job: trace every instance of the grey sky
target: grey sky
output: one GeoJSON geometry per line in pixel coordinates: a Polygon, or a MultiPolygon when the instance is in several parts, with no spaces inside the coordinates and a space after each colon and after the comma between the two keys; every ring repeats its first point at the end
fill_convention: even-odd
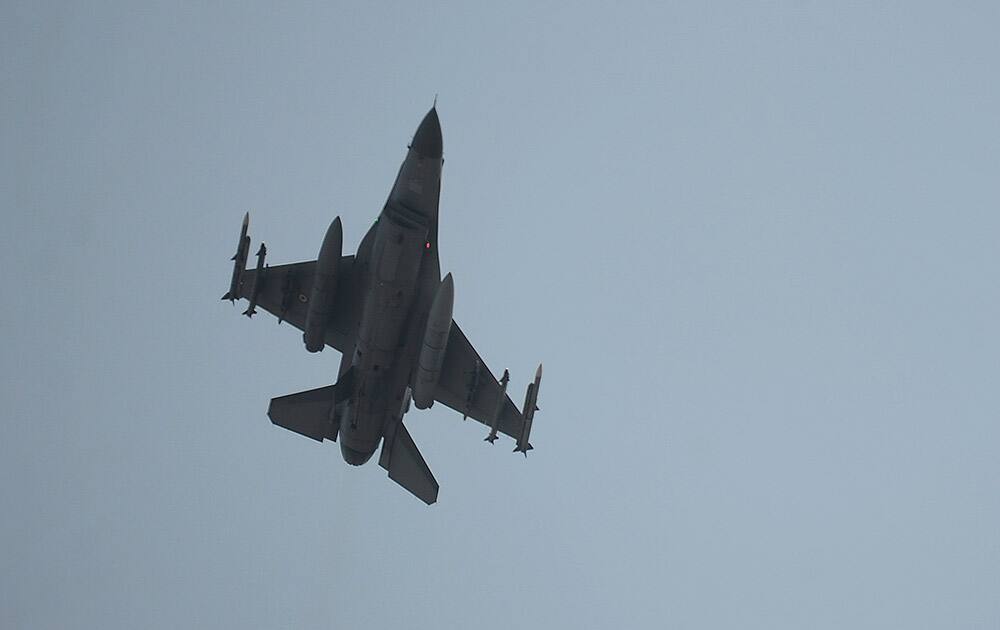
{"type": "Polygon", "coordinates": [[[995,628],[1000,626],[1000,437],[998,236],[1000,232],[1000,14],[995,3],[783,3],[715,5],[537,3],[272,6],[74,3],[61,6],[7,1],[0,10],[0,259],[7,276],[1,299],[0,628],[558,627],[589,628],[995,628]],[[314,258],[331,217],[341,214],[349,252],[382,206],[411,134],[437,92],[444,136],[441,257],[456,282],[455,316],[496,372],[509,366],[517,397],[541,360],[546,367],[530,458],[511,455],[512,441],[484,444],[485,429],[442,408],[407,416],[409,429],[441,484],[440,502],[429,509],[390,481],[374,463],[354,470],[337,450],[273,427],[264,414],[271,397],[331,383],[339,354],[307,355],[297,332],[264,316],[248,321],[220,300],[243,211],[275,264],[314,258]]]}

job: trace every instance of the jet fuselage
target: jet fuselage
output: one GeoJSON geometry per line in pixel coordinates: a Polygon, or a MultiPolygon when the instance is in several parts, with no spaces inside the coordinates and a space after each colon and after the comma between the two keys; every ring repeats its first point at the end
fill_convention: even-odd
{"type": "Polygon", "coordinates": [[[402,418],[404,399],[426,324],[428,311],[441,280],[437,248],[437,228],[442,158],[441,134],[436,112],[432,109],[418,128],[382,212],[359,246],[354,265],[361,265],[363,303],[354,353],[344,353],[339,375],[352,371],[351,396],[338,405],[339,439],[344,460],[359,466],[371,457],[383,436],[402,418]]]}

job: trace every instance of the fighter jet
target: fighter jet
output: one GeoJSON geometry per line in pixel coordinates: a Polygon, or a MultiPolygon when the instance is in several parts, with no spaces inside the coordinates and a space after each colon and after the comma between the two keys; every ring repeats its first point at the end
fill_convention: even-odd
{"type": "Polygon", "coordinates": [[[436,106],[426,114],[415,134],[382,211],[362,239],[355,255],[342,255],[343,231],[339,215],[325,232],[316,260],[275,266],[265,266],[266,246],[259,245],[255,269],[246,269],[250,246],[248,213],[243,219],[229,291],[222,300],[248,299],[249,305],[244,314],[251,318],[260,307],[302,331],[306,351],[318,352],[329,346],[342,353],[336,384],[271,399],[267,415],[274,424],[318,441],[339,440],[343,460],[356,467],[368,461],[381,443],[379,465],[388,471],[389,477],[429,505],[437,500],[439,486],[402,421],[412,402],[419,409],[427,409],[437,401],[489,427],[488,442],[495,443],[499,432],[516,440],[515,452],[527,453],[542,371],[540,364],[519,411],[507,394],[508,371],[498,382],[452,317],[455,289],[451,273],[441,278],[438,250],[438,215],[443,154],[442,136],[436,106]]]}

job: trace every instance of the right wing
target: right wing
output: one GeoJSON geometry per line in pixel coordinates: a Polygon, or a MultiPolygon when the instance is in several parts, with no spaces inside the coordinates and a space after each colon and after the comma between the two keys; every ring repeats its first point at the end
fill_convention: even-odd
{"type": "MultiPolygon", "coordinates": [[[[257,297],[256,305],[278,317],[280,322],[285,320],[300,330],[304,330],[309,301],[315,272],[316,261],[265,267],[257,297]]],[[[350,351],[354,341],[361,308],[354,265],[354,255],[342,257],[337,266],[337,285],[334,311],[325,333],[326,344],[341,352],[350,351]]],[[[250,300],[257,278],[257,269],[246,269],[241,276],[236,297],[250,300]]]]}
{"type": "MultiPolygon", "coordinates": [[[[457,324],[453,320],[438,384],[434,396],[437,401],[490,427],[501,393],[501,386],[457,324]]],[[[498,428],[499,432],[519,440],[524,427],[524,418],[509,396],[505,395],[498,428]]]]}

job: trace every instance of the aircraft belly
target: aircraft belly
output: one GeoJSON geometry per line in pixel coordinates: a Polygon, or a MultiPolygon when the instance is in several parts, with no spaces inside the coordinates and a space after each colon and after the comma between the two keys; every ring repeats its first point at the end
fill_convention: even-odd
{"type": "Polygon", "coordinates": [[[398,415],[409,374],[407,345],[410,341],[408,322],[419,292],[421,272],[426,254],[425,240],[428,229],[422,225],[404,224],[394,218],[390,209],[382,215],[376,227],[370,265],[371,270],[359,328],[358,343],[353,362],[356,381],[354,394],[340,425],[340,438],[345,446],[355,452],[370,453],[377,447],[387,422],[398,415]]]}
{"type": "Polygon", "coordinates": [[[352,399],[348,404],[341,422],[339,436],[345,446],[354,451],[370,454],[376,449],[382,437],[388,422],[398,418],[406,388],[406,375],[409,366],[398,364],[394,369],[365,372],[352,399]]]}
{"type": "Polygon", "coordinates": [[[363,352],[393,353],[401,344],[401,334],[413,303],[422,262],[425,256],[426,228],[418,225],[403,225],[384,214],[380,221],[375,239],[371,277],[359,334],[363,352]]]}

